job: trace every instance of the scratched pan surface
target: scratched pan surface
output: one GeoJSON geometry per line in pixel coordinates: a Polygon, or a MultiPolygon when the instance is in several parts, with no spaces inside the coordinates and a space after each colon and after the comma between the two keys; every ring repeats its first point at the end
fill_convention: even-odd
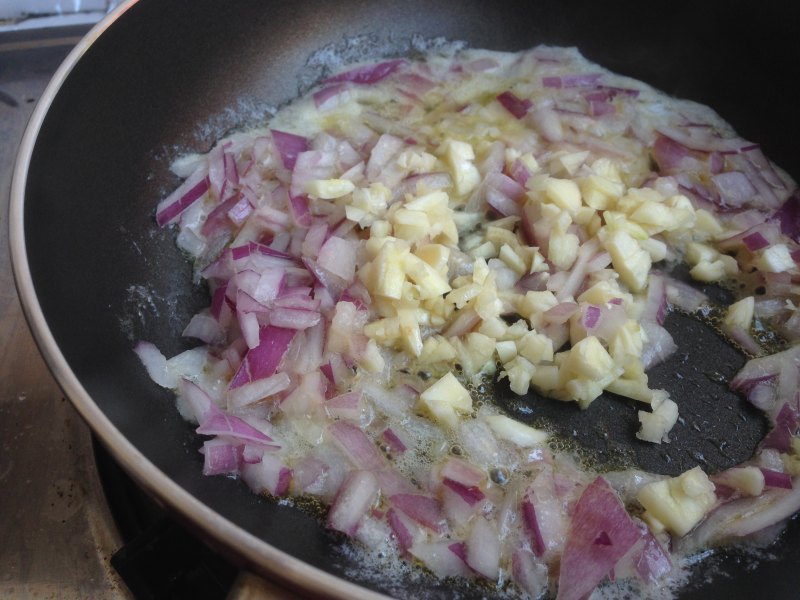
{"type": "MultiPolygon", "coordinates": [[[[145,0],[127,5],[91,33],[62,68],[37,109],[21,150],[12,193],[12,242],[15,269],[25,309],[46,358],[67,394],[115,457],[149,491],[212,544],[241,563],[315,594],[351,598],[379,593],[418,598],[452,598],[456,591],[427,577],[391,579],[351,558],[340,538],[324,530],[312,515],[254,496],[237,480],[201,477],[200,439],[177,414],[170,394],[152,385],[131,350],[134,339],[149,339],[170,355],[187,347],[179,334],[191,315],[208,301],[204,291],[190,284],[191,269],[175,248],[172,232],[155,229],[153,206],[177,181],[168,171],[169,160],[185,150],[204,151],[227,129],[255,123],[265,107],[289,101],[310,80],[323,74],[308,58],[326,46],[353,58],[404,53],[414,35],[426,40],[439,36],[497,50],[520,50],[542,43],[578,46],[587,58],[673,94],[711,105],[745,137],[762,143],[766,153],[795,177],[800,178],[800,122],[791,88],[800,60],[795,43],[797,11],[788,5],[750,8],[727,2],[723,10],[695,2],[668,4],[549,1],[487,2],[461,0],[384,2],[349,0],[337,2],[234,0],[145,0]]],[[[667,323],[681,349],[651,375],[654,385],[669,389],[680,404],[683,417],[669,445],[653,446],[635,441],[636,409],[620,398],[597,402],[587,411],[534,398],[519,402],[497,388],[497,403],[524,420],[542,418],[610,462],[625,456],[647,469],[673,474],[699,464],[714,471],[748,458],[766,429],[763,420],[722,384],[745,360],[704,325],[676,314],[667,323]]],[[[800,580],[800,532],[795,521],[773,552],[776,558],[753,564],[740,554],[714,559],[711,584],[703,566],[681,598],[797,598],[800,580]]],[[[491,597],[491,591],[467,587],[457,592],[465,598],[491,597]]]]}

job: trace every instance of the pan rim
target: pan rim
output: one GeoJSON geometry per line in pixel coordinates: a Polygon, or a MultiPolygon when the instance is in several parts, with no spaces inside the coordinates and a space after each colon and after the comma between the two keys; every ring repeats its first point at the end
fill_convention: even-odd
{"type": "Polygon", "coordinates": [[[178,515],[196,531],[240,557],[257,572],[318,596],[346,599],[380,600],[390,597],[346,580],[311,565],[273,546],[222,516],[177,484],[142,454],[114,425],[93,400],[72,370],[61,352],[49,327],[35,290],[28,260],[25,233],[25,200],[29,167],[39,133],[50,108],[67,78],[83,56],[106,30],[141,0],[126,0],[97,23],[74,47],[55,72],[37,103],[24,132],[17,154],[11,181],[8,224],[11,265],[16,288],[25,319],[41,354],[59,386],[93,432],[121,466],[150,494],[178,515]]]}

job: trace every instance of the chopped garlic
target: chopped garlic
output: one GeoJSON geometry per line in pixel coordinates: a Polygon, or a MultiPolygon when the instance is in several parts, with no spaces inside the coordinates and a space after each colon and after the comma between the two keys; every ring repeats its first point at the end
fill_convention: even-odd
{"type": "Polygon", "coordinates": [[[754,317],[755,301],[754,297],[750,296],[738,301],[728,307],[724,320],[725,324],[730,327],[739,327],[745,330],[749,330],[754,317]]]}
{"type": "Polygon", "coordinates": [[[313,198],[324,199],[333,199],[340,198],[349,194],[356,188],[353,182],[345,179],[329,179],[327,180],[314,180],[307,183],[305,189],[306,193],[313,198]]]}
{"type": "Polygon", "coordinates": [[[533,428],[508,417],[503,415],[493,415],[484,417],[484,419],[498,438],[506,440],[522,447],[532,447],[540,445],[546,442],[548,438],[548,434],[541,430],[533,428]]]}
{"type": "Polygon", "coordinates": [[[698,466],[677,477],[650,483],[641,488],[637,497],[639,501],[646,510],[644,519],[656,534],[666,529],[679,536],[685,535],[697,524],[716,503],[716,497],[713,484],[698,466]]]}

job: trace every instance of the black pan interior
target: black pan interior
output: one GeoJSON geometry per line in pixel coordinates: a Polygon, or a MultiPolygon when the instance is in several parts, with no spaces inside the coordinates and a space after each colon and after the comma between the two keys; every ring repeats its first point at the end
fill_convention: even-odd
{"type": "MultiPolygon", "coordinates": [[[[179,335],[191,315],[208,301],[204,290],[190,285],[191,268],[174,246],[173,232],[155,228],[153,207],[178,181],[167,171],[170,160],[187,151],[205,151],[226,130],[258,122],[268,108],[289,101],[309,79],[324,73],[307,62],[314,52],[328,45],[354,57],[379,50],[388,55],[408,52],[413,35],[428,39],[439,36],[497,50],[520,50],[542,43],[577,46],[590,59],[676,95],[712,105],[746,137],[763,144],[765,153],[800,179],[800,123],[790,88],[800,60],[796,45],[797,11],[788,5],[727,3],[724,8],[699,3],[583,2],[548,0],[485,2],[474,0],[375,2],[364,0],[271,2],[260,0],[141,0],[108,28],[80,60],[58,94],[44,122],[31,161],[25,200],[25,233],[35,289],[47,322],[69,365],[102,411],[145,456],[176,482],[220,514],[269,543],[320,568],[390,594],[434,598],[455,597],[446,583],[402,576],[396,581],[359,565],[313,516],[254,496],[236,480],[201,476],[200,440],[174,409],[171,394],[153,386],[131,350],[135,339],[154,341],[168,356],[188,347],[179,335]]],[[[712,585],[699,574],[683,598],[750,598],[757,591],[777,600],[797,597],[800,530],[794,524],[773,559],[746,571],[741,557],[722,558],[712,585]]],[[[492,590],[467,589],[462,597],[493,596],[492,590]]]]}

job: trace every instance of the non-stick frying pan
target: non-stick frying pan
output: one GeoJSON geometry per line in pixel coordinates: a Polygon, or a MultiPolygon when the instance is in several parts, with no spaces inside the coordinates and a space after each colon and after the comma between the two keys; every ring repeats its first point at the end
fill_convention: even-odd
{"type": "MultiPolygon", "coordinates": [[[[13,259],[22,302],[41,349],[65,392],[112,454],[148,491],[216,547],[247,566],[316,595],[352,598],[376,593],[418,598],[452,598],[457,594],[449,585],[418,574],[392,577],[357,562],[341,538],[325,530],[314,515],[253,495],[238,480],[201,476],[200,439],[175,410],[171,394],[152,384],[131,349],[136,339],[150,339],[169,356],[188,347],[179,335],[191,315],[208,301],[204,290],[191,284],[191,268],[174,246],[173,232],[155,228],[153,206],[178,181],[168,172],[169,161],[185,151],[205,151],[226,130],[260,122],[268,108],[288,101],[324,71],[312,57],[323,47],[351,59],[407,53],[416,39],[446,38],[496,50],[520,50],[542,43],[577,46],[591,60],[674,94],[712,105],[747,138],[762,143],[767,155],[800,179],[800,123],[792,90],[800,59],[795,37],[800,21],[791,5],[626,2],[410,0],[400,2],[347,0],[337,2],[242,0],[142,0],[128,3],[94,29],[65,62],[37,107],[22,145],[13,184],[11,226],[13,259]]],[[[498,387],[498,403],[523,420],[541,416],[603,457],[633,456],[644,468],[673,474],[697,464],[716,470],[747,458],[764,432],[765,422],[720,383],[745,361],[706,326],[677,315],[668,324],[682,349],[652,377],[674,393],[685,415],[667,448],[635,443],[635,409],[616,399],[594,403],[588,412],[534,398],[523,404],[511,400],[498,387]]],[[[795,521],[773,551],[777,557],[752,564],[749,557],[736,553],[713,560],[714,573],[709,584],[702,565],[682,598],[797,598],[800,587],[800,532],[795,521]]],[[[491,589],[458,588],[464,598],[493,596],[491,589]]]]}

